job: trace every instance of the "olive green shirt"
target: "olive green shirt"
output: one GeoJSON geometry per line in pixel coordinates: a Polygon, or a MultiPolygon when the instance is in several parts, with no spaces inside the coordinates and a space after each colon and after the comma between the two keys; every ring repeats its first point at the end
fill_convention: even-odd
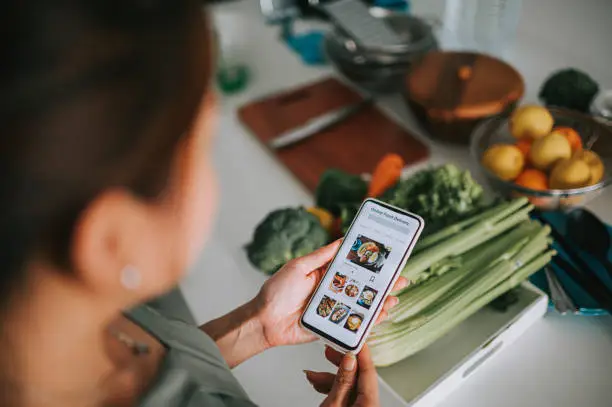
{"type": "Polygon", "coordinates": [[[144,305],[126,313],[127,317],[159,340],[168,349],[155,382],[141,400],[139,407],[255,407],[231,372],[214,341],[193,324],[186,322],[192,320],[191,315],[187,314],[184,318],[168,317],[149,306],[144,305]]]}

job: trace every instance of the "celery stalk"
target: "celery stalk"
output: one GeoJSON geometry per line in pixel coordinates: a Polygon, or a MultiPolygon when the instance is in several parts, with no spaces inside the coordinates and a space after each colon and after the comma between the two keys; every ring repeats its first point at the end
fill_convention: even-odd
{"type": "Polygon", "coordinates": [[[484,273],[482,277],[474,281],[469,282],[472,284],[457,290],[451,294],[450,300],[438,302],[430,309],[418,316],[418,318],[431,318],[431,314],[437,312],[442,312],[442,308],[449,308],[460,309],[475,296],[488,290],[494,286],[500,281],[508,277],[525,264],[527,264],[547,250],[546,241],[544,237],[549,232],[548,228],[542,228],[535,237],[521,247],[516,247],[511,256],[506,256],[487,268],[490,272],[484,273]],[[504,267],[499,267],[499,262],[503,262],[504,267]]]}
{"type": "Polygon", "coordinates": [[[448,308],[426,323],[393,341],[377,344],[375,340],[370,340],[370,347],[376,366],[387,366],[397,362],[425,348],[458,325],[485,305],[500,295],[518,285],[532,274],[544,267],[556,252],[549,250],[535,258],[500,283],[476,298],[465,307],[460,309],[448,308]]]}
{"type": "Polygon", "coordinates": [[[391,310],[389,314],[391,321],[398,322],[417,314],[448,292],[459,289],[463,289],[463,281],[469,278],[479,277],[480,271],[496,259],[508,253],[508,248],[520,243],[522,247],[539,228],[531,222],[525,222],[513,230],[473,249],[462,256],[462,266],[443,275],[429,280],[418,285],[409,287],[399,295],[400,304],[391,310]]]}
{"type": "MultiPolygon", "coordinates": [[[[487,266],[485,270],[467,281],[434,304],[424,310],[417,316],[375,328],[372,337],[373,343],[380,343],[392,341],[415,327],[420,327],[438,314],[442,313],[449,309],[461,309],[474,299],[514,273],[516,269],[529,262],[547,250],[547,234],[550,228],[539,226],[538,230],[529,241],[516,243],[514,247],[509,249],[507,253],[487,266]]],[[[538,222],[530,221],[531,225],[538,225],[538,222]]]]}
{"type": "Polygon", "coordinates": [[[513,201],[512,207],[498,213],[486,220],[480,222],[469,228],[463,232],[450,238],[439,244],[421,252],[414,256],[407,264],[401,274],[410,280],[410,279],[427,269],[433,264],[449,256],[454,256],[459,255],[508,230],[528,218],[529,213],[533,208],[532,204],[515,212],[515,208],[519,208],[524,205],[522,200],[513,201]]]}
{"type": "MultiPolygon", "coordinates": [[[[471,216],[471,217],[457,223],[451,225],[421,239],[419,241],[415,247],[414,252],[417,253],[446,239],[455,235],[456,234],[480,221],[484,220],[498,213],[507,209],[513,205],[513,202],[504,202],[479,214],[471,216]]],[[[527,198],[519,198],[523,201],[522,205],[527,204],[527,198]]]]}

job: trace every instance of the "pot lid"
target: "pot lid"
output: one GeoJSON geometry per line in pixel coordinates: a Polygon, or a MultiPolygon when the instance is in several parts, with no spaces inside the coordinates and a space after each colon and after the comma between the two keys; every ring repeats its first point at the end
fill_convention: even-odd
{"type": "Polygon", "coordinates": [[[426,109],[430,117],[438,118],[444,120],[451,120],[455,118],[477,118],[497,114],[503,110],[510,104],[520,99],[524,92],[524,83],[522,77],[512,66],[501,60],[484,54],[465,52],[448,52],[438,51],[428,53],[424,58],[414,65],[407,77],[406,84],[409,98],[426,109]]]}

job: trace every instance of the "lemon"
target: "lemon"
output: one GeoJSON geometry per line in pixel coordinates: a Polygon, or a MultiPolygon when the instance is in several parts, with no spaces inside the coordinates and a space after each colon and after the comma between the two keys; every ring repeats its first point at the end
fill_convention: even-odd
{"type": "Polygon", "coordinates": [[[522,171],[525,164],[524,154],[514,145],[499,144],[489,147],[484,153],[481,161],[483,166],[503,180],[510,181],[515,179],[522,171]]]}
{"type": "Polygon", "coordinates": [[[580,188],[588,185],[591,179],[591,170],[585,161],[577,158],[570,159],[562,159],[555,165],[551,173],[550,180],[550,186],[554,189],[569,189],[580,188]]]}
{"type": "Polygon", "coordinates": [[[591,174],[589,185],[594,185],[601,181],[604,175],[604,165],[601,159],[598,154],[592,151],[588,150],[582,150],[576,152],[573,157],[582,160],[589,166],[591,174]]]}
{"type": "Polygon", "coordinates": [[[543,137],[549,134],[553,128],[554,120],[549,111],[544,107],[536,105],[525,105],[516,109],[513,113],[510,119],[510,131],[513,136],[518,139],[525,138],[530,138],[535,139],[543,137]]]}
{"type": "Polygon", "coordinates": [[[562,159],[569,159],[572,154],[570,143],[564,136],[558,133],[552,133],[535,140],[531,148],[529,157],[531,164],[538,169],[544,171],[549,170],[558,161],[562,159]]]}

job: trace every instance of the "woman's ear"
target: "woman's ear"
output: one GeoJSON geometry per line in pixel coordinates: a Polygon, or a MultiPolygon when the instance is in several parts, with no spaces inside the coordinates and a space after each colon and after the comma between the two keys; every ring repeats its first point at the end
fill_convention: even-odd
{"type": "Polygon", "coordinates": [[[174,215],[165,205],[143,201],[124,189],[113,189],[105,192],[94,199],[82,214],[77,224],[73,240],[72,257],[76,277],[87,288],[103,297],[113,300],[123,298],[126,303],[117,305],[122,307],[162,293],[172,288],[177,282],[178,277],[182,271],[176,261],[176,235],[174,215]]]}

